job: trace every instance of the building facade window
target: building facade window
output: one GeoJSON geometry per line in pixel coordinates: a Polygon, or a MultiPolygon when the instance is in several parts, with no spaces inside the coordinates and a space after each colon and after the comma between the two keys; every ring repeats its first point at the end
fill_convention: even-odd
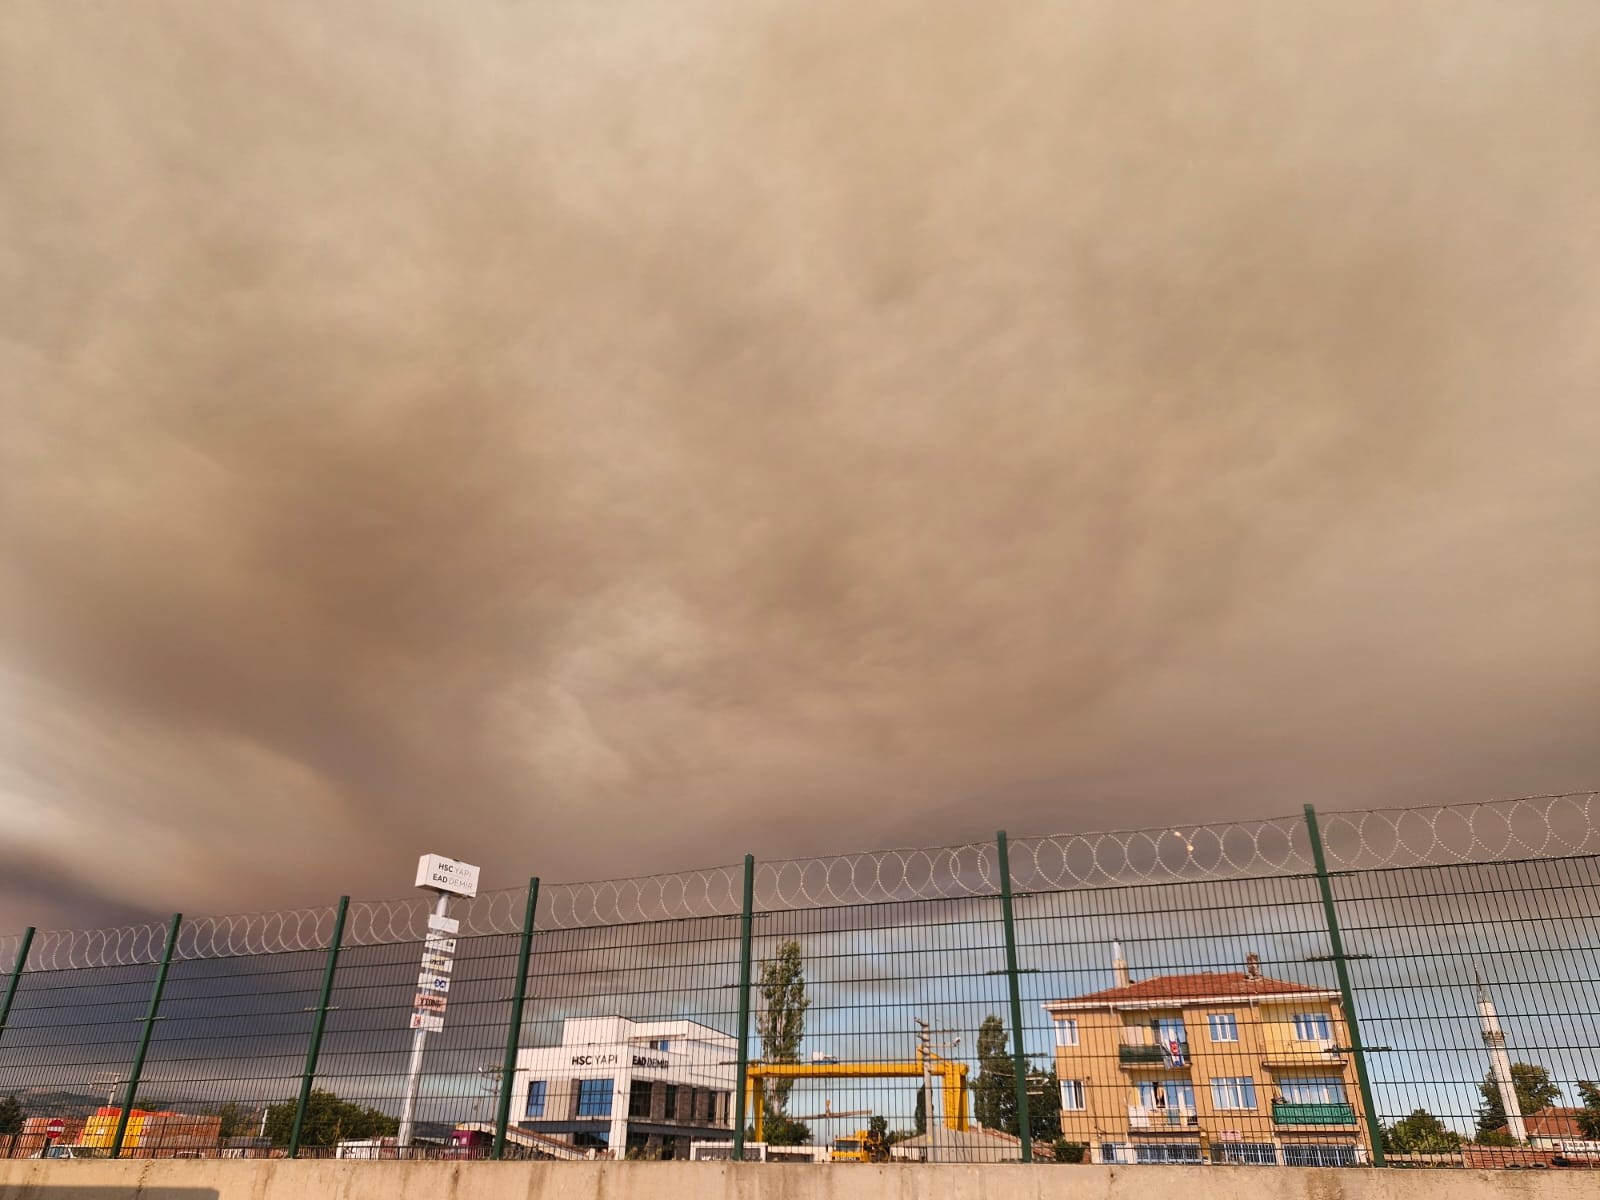
{"type": "Polygon", "coordinates": [[[608,1117],[612,1114],[614,1082],[611,1078],[578,1080],[577,1106],[576,1115],[580,1117],[608,1117]]]}
{"type": "Polygon", "coordinates": [[[1061,1047],[1071,1047],[1079,1045],[1078,1021],[1074,1018],[1056,1019],[1056,1046],[1061,1047]]]}
{"type": "Polygon", "coordinates": [[[1285,1144],[1283,1150],[1285,1166],[1352,1167],[1357,1166],[1357,1155],[1353,1145],[1345,1145],[1312,1143],[1308,1144],[1285,1144]]]}
{"type": "Polygon", "coordinates": [[[648,1080],[636,1080],[631,1083],[628,1114],[630,1118],[642,1118],[647,1119],[651,1116],[652,1083],[648,1080]]]}
{"type": "Polygon", "coordinates": [[[1214,1162],[1236,1165],[1249,1165],[1272,1166],[1277,1164],[1277,1147],[1272,1143],[1212,1143],[1212,1158],[1214,1162]]]}
{"type": "Polygon", "coordinates": [[[1193,1110],[1195,1106],[1195,1096],[1192,1082],[1184,1079],[1158,1079],[1139,1082],[1136,1086],[1140,1106],[1147,1109],[1176,1108],[1193,1110]]]}
{"type": "Polygon", "coordinates": [[[1330,1018],[1327,1014],[1317,1013],[1303,1013],[1294,1015],[1293,1022],[1295,1039],[1302,1041],[1330,1040],[1332,1035],[1330,1018]]]}
{"type": "Polygon", "coordinates": [[[1060,1080],[1063,1110],[1083,1111],[1086,1107],[1083,1081],[1079,1080],[1060,1080]]]}
{"type": "Polygon", "coordinates": [[[533,1080],[528,1085],[527,1098],[525,1114],[526,1118],[542,1118],[545,1113],[547,1082],[542,1080],[533,1080]]]}
{"type": "Polygon", "coordinates": [[[1292,1104],[1344,1104],[1347,1100],[1343,1079],[1337,1077],[1290,1077],[1279,1080],[1279,1089],[1285,1102],[1292,1104]]]}
{"type": "Polygon", "coordinates": [[[1160,1018],[1156,1023],[1157,1036],[1160,1044],[1165,1045],[1174,1042],[1185,1043],[1187,1039],[1185,1024],[1181,1017],[1174,1018],[1160,1018]]]}
{"type": "Polygon", "coordinates": [[[1135,1147],[1137,1163],[1200,1164],[1199,1145],[1193,1143],[1176,1143],[1172,1144],[1153,1143],[1140,1144],[1135,1147]]]}
{"type": "Polygon", "coordinates": [[[1213,1043],[1235,1043],[1239,1041],[1237,1018],[1234,1013],[1211,1013],[1208,1018],[1210,1038],[1213,1043]]]}
{"type": "Polygon", "coordinates": [[[649,1042],[649,1048],[656,1051],[663,1052],[668,1052],[670,1045],[669,1039],[657,1039],[649,1042]]]}
{"type": "Polygon", "coordinates": [[[1256,1106],[1256,1095],[1254,1079],[1248,1077],[1220,1077],[1211,1079],[1211,1086],[1213,1105],[1217,1110],[1254,1110],[1256,1106]]]}

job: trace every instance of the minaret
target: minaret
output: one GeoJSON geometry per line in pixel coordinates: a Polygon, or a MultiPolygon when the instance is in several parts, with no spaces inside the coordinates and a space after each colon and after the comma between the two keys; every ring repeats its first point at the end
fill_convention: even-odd
{"type": "Polygon", "coordinates": [[[1507,1132],[1516,1142],[1526,1142],[1526,1130],[1514,1084],[1510,1060],[1505,1047],[1505,1036],[1499,1022],[1495,1008],[1479,972],[1475,969],[1477,992],[1477,1003],[1483,1040],[1488,1052],[1492,1070],[1507,1119],[1507,1132]]]}
{"type": "Polygon", "coordinates": [[[1123,956],[1120,941],[1113,941],[1113,968],[1115,987],[1126,987],[1130,985],[1131,981],[1128,965],[1123,956]]]}

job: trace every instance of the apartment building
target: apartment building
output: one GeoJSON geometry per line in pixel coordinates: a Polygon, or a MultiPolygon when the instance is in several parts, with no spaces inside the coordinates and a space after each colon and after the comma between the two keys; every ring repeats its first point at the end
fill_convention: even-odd
{"type": "Polygon", "coordinates": [[[1092,1161],[1108,1163],[1221,1163],[1249,1165],[1352,1166],[1367,1160],[1356,1074],[1339,993],[1262,975],[1257,955],[1249,954],[1244,971],[1164,975],[1134,982],[1118,947],[1113,962],[1114,987],[1043,1005],[1054,1023],[1057,1071],[1062,1084],[1062,1136],[1089,1145],[1092,1161]]]}

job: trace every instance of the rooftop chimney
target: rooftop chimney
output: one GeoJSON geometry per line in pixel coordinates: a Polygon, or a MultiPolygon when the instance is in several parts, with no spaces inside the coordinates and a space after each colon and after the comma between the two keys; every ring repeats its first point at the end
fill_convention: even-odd
{"type": "Polygon", "coordinates": [[[1113,970],[1115,986],[1120,987],[1128,987],[1131,983],[1131,978],[1126,960],[1124,959],[1120,941],[1114,941],[1113,946],[1113,970]]]}
{"type": "Polygon", "coordinates": [[[1252,952],[1247,954],[1245,962],[1246,970],[1245,974],[1248,979],[1261,979],[1260,958],[1257,953],[1252,952]]]}

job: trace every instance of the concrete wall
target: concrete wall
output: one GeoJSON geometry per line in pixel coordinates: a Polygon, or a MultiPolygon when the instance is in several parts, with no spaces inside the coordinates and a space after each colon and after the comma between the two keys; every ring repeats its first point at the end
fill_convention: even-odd
{"type": "Polygon", "coordinates": [[[1460,1170],[1305,1170],[1284,1168],[1035,1166],[791,1165],[708,1163],[386,1163],[182,1160],[106,1161],[0,1161],[0,1200],[411,1200],[654,1200],[658,1197],[693,1197],[697,1200],[1047,1200],[1137,1200],[1180,1194],[1194,1200],[1590,1200],[1600,1192],[1600,1173],[1583,1171],[1483,1172],[1460,1170]]]}

